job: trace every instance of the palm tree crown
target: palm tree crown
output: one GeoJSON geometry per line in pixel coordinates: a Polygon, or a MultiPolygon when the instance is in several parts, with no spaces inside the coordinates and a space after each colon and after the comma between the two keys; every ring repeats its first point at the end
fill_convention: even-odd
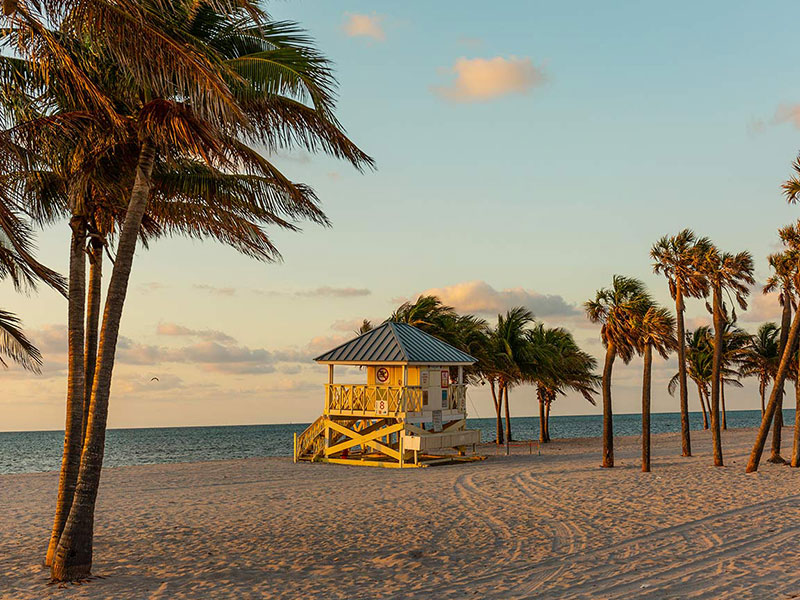
{"type": "Polygon", "coordinates": [[[587,315],[591,322],[601,324],[601,337],[603,344],[607,347],[612,344],[620,357],[626,363],[631,360],[638,346],[638,339],[635,332],[636,320],[640,318],[654,302],[643,284],[639,279],[615,275],[611,287],[598,290],[594,300],[587,301],[584,305],[587,315]]]}
{"type": "Polygon", "coordinates": [[[674,236],[664,236],[653,245],[650,255],[654,262],[653,269],[655,273],[667,276],[671,296],[676,301],[679,290],[682,295],[699,298],[708,294],[708,282],[706,278],[698,269],[698,258],[712,246],[711,241],[706,237],[698,238],[690,229],[685,229],[674,236]]]}

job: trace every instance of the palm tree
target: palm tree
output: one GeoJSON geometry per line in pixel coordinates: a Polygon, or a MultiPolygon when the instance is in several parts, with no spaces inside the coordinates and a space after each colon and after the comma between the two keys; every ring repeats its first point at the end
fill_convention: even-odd
{"type": "Polygon", "coordinates": [[[754,376],[758,378],[762,418],[765,412],[765,395],[768,384],[775,377],[781,355],[779,344],[780,329],[774,322],[767,322],[760,326],[755,335],[751,337],[750,342],[745,350],[740,371],[743,377],[754,376]]]}
{"type": "Polygon", "coordinates": [[[496,327],[492,331],[490,342],[497,371],[498,398],[495,405],[499,418],[501,405],[505,410],[505,443],[509,444],[512,440],[510,419],[509,396],[509,388],[524,382],[526,370],[534,368],[534,364],[542,362],[544,359],[539,349],[531,346],[527,339],[527,330],[534,321],[534,315],[524,307],[516,307],[507,311],[504,315],[499,313],[496,327]]]}
{"type": "MultiPolygon", "coordinates": [[[[791,467],[796,467],[800,466],[800,354],[798,354],[798,363],[795,369],[796,407],[795,423],[793,441],[793,450],[791,462],[791,467]]],[[[789,203],[797,203],[800,192],[800,157],[794,162],[792,167],[795,175],[789,178],[782,186],[785,195],[789,203]]],[[[787,264],[789,273],[795,273],[796,269],[791,258],[787,264]]],[[[776,425],[778,417],[782,421],[782,404],[775,412],[776,425]]],[[[773,433],[773,447],[776,445],[775,438],[776,433],[773,433]]],[[[797,283],[797,278],[790,278],[793,284],[797,283]]],[[[758,462],[756,459],[753,470],[757,467],[758,462]]],[[[797,290],[796,284],[791,290],[797,290]]],[[[796,243],[791,245],[796,247],[796,243]]]]}
{"type": "Polygon", "coordinates": [[[614,275],[611,287],[598,290],[594,299],[586,302],[584,306],[590,322],[601,324],[601,339],[606,349],[606,353],[602,378],[603,416],[603,454],[602,467],[609,468],[614,467],[613,440],[613,423],[611,393],[611,380],[613,364],[617,355],[627,364],[631,360],[637,347],[637,339],[635,333],[635,324],[653,303],[643,283],[637,279],[614,275]]]}
{"type": "MultiPolygon", "coordinates": [[[[781,320],[779,344],[779,356],[783,353],[786,346],[791,320],[793,306],[795,302],[795,288],[792,276],[792,258],[790,253],[784,252],[768,255],[768,262],[773,272],[768,279],[763,289],[763,293],[766,294],[777,291],[781,309],[781,320]]],[[[774,415],[773,432],[770,457],[766,460],[772,463],[781,464],[785,462],[781,455],[781,442],[783,422],[783,406],[784,388],[780,387],[778,399],[778,404],[774,415]]]]}
{"type": "MultiPolygon", "coordinates": [[[[746,472],[752,472],[757,471],[767,436],[780,401],[780,397],[786,379],[791,369],[790,363],[797,360],[796,346],[800,329],[800,310],[795,312],[774,380],[773,386],[746,468],[746,472]]],[[[783,243],[787,247],[785,265],[790,275],[796,290],[800,281],[800,220],[796,223],[779,229],[779,235],[783,243]]],[[[796,419],[795,432],[796,438],[800,429],[800,420],[796,419]]]]}
{"type": "Polygon", "coordinates": [[[735,325],[735,321],[726,321],[723,333],[722,372],[720,389],[721,411],[721,430],[727,430],[726,406],[725,401],[725,384],[737,387],[742,387],[739,377],[741,376],[740,369],[746,350],[750,343],[751,337],[749,333],[735,325]]]}
{"type": "Polygon", "coordinates": [[[361,335],[370,331],[374,328],[371,321],[367,319],[363,319],[361,324],[355,331],[355,335],[361,335]]]}
{"type": "Polygon", "coordinates": [[[654,348],[665,360],[668,356],[670,351],[675,350],[678,345],[675,335],[675,319],[668,309],[652,305],[647,310],[634,324],[638,351],[643,357],[642,414],[642,472],[650,472],[650,438],[651,434],[650,419],[652,371],[652,360],[654,348]]]}
{"type": "Polygon", "coordinates": [[[420,295],[415,302],[405,302],[396,309],[389,318],[390,321],[406,323],[420,329],[453,345],[457,344],[457,328],[458,315],[453,307],[444,305],[438,297],[430,295],[420,295]]]}
{"type": "MultiPolygon", "coordinates": [[[[83,111],[95,114],[104,108],[102,127],[94,136],[87,136],[94,154],[102,154],[122,141],[136,148],[136,158],[131,169],[130,197],[119,232],[117,254],[108,290],[83,451],[72,508],[60,538],[52,570],[53,579],[64,580],[84,577],[91,571],[91,524],[102,462],[108,399],[117,337],[133,256],[147,204],[153,189],[153,171],[159,157],[173,153],[176,159],[196,157],[219,167],[236,164],[256,175],[278,177],[278,172],[246,143],[263,143],[269,151],[298,144],[312,151],[322,150],[361,166],[372,162],[346,139],[332,114],[334,82],[326,60],[308,47],[307,40],[291,25],[270,23],[254,5],[241,3],[235,7],[179,2],[170,5],[126,4],[124,10],[90,2],[77,2],[60,16],[59,31],[75,40],[91,39],[92,51],[69,63],[68,76],[84,85],[80,93],[69,96],[71,102],[81,101],[83,111]],[[112,81],[105,77],[94,83],[81,69],[99,57],[113,57],[114,69],[90,69],[89,73],[121,74],[112,81]]],[[[28,29],[19,50],[44,72],[54,73],[67,52],[53,52],[53,38],[38,19],[27,13],[18,21],[28,29]],[[44,41],[38,45],[26,39],[35,36],[44,41]]],[[[86,214],[74,211],[73,231],[80,232],[86,214]]],[[[82,341],[70,344],[77,367],[81,361],[82,341]]],[[[81,263],[74,268],[76,288],[81,284],[81,263]]],[[[75,368],[70,381],[81,382],[83,370],[75,368]]],[[[73,307],[81,313],[79,295],[75,289],[73,307]]],[[[73,243],[73,253],[78,263],[77,245],[73,243]]],[[[77,389],[74,398],[84,399],[77,389]]]]}
{"type": "Polygon", "coordinates": [[[720,423],[720,391],[722,383],[723,359],[723,335],[725,324],[729,319],[724,310],[723,293],[732,294],[742,310],[747,307],[746,298],[750,286],[754,284],[752,255],[746,251],[736,254],[720,252],[717,248],[712,246],[705,251],[699,261],[699,269],[708,279],[712,294],[712,306],[714,333],[714,350],[712,368],[711,397],[711,424],[714,460],[715,466],[723,466],[720,423]]]}
{"type": "MultiPolygon", "coordinates": [[[[703,430],[709,429],[707,408],[706,408],[712,374],[713,352],[713,342],[710,327],[702,326],[686,334],[686,355],[685,353],[687,375],[696,385],[703,418],[703,430]]],[[[668,391],[673,396],[678,384],[680,372],[678,372],[669,380],[668,391]]]]}
{"type": "Polygon", "coordinates": [[[594,396],[600,378],[594,372],[596,368],[596,360],[590,355],[579,348],[570,332],[560,327],[549,328],[538,322],[527,334],[529,344],[535,349],[533,353],[547,359],[533,363],[526,368],[525,379],[535,385],[539,407],[540,431],[540,441],[546,443],[550,441],[549,428],[549,418],[551,405],[558,395],[564,395],[569,391],[574,391],[584,396],[590,403],[595,404],[594,396]]]}
{"type": "Polygon", "coordinates": [[[655,261],[653,267],[655,273],[662,273],[667,277],[670,293],[676,304],[679,373],[682,451],[682,456],[691,456],[690,427],[688,405],[688,388],[687,384],[684,312],[685,308],[684,297],[700,298],[707,295],[708,282],[704,275],[697,269],[697,260],[711,244],[708,238],[698,238],[690,229],[685,229],[674,236],[663,236],[651,249],[650,256],[655,261]]]}

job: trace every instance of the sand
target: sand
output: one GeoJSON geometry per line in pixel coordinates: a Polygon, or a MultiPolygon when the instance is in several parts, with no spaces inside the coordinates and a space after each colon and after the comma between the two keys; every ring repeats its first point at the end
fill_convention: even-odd
{"type": "Polygon", "coordinates": [[[800,470],[765,464],[757,474],[744,474],[744,458],[755,433],[742,429],[724,433],[727,468],[711,467],[708,432],[694,433],[695,458],[680,458],[677,434],[655,435],[653,473],[640,473],[637,438],[617,439],[618,469],[599,470],[599,440],[563,440],[510,457],[495,456],[478,463],[402,471],[316,464],[293,464],[289,459],[260,459],[114,468],[105,472],[97,513],[95,574],[105,577],[79,586],[47,586],[47,573],[40,565],[48,534],[58,476],[54,473],[0,476],[0,598],[17,600],[51,598],[129,599],[308,598],[358,599],[397,598],[467,599],[488,598],[800,598],[800,470]]]}

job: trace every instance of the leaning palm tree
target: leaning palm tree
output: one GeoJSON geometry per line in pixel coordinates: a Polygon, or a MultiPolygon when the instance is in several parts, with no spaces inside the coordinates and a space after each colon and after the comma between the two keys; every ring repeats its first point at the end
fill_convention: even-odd
{"type": "Polygon", "coordinates": [[[603,452],[602,467],[609,468],[614,467],[613,440],[613,422],[611,392],[611,380],[613,364],[618,355],[626,364],[632,359],[637,347],[637,338],[635,334],[635,324],[653,303],[643,283],[637,279],[615,275],[611,287],[598,290],[594,299],[586,302],[584,306],[590,322],[601,324],[601,339],[606,350],[602,380],[603,418],[603,452]]]}
{"type": "MultiPolygon", "coordinates": [[[[780,402],[780,397],[785,381],[791,370],[790,362],[797,360],[796,344],[800,333],[800,311],[795,311],[777,371],[774,377],[773,387],[746,467],[746,472],[753,472],[757,470],[768,434],[780,402]]],[[[786,266],[791,274],[795,289],[800,289],[800,220],[796,223],[779,229],[779,235],[786,248],[786,266]]],[[[800,420],[796,416],[795,433],[795,439],[800,433],[800,420]]],[[[795,411],[800,415],[800,410],[795,411]]]]}
{"type": "Polygon", "coordinates": [[[688,389],[687,382],[684,314],[685,308],[685,297],[701,298],[707,295],[708,285],[707,278],[697,269],[697,259],[712,244],[708,238],[698,238],[690,229],[684,229],[676,235],[663,237],[652,247],[650,255],[654,262],[653,266],[654,272],[664,274],[668,280],[669,290],[676,306],[680,397],[682,456],[691,456],[690,427],[688,405],[688,389]]]}
{"type": "Polygon", "coordinates": [[[751,338],[749,343],[743,355],[740,370],[743,377],[757,377],[761,406],[762,418],[765,412],[765,397],[767,386],[774,378],[776,374],[781,355],[779,341],[780,329],[773,321],[762,324],[751,338]]]}
{"type": "Polygon", "coordinates": [[[750,286],[754,284],[752,255],[746,251],[735,254],[720,251],[713,246],[705,250],[698,263],[699,268],[708,280],[712,295],[712,308],[714,332],[714,351],[712,368],[711,397],[711,424],[714,460],[715,466],[723,466],[720,421],[720,391],[722,383],[723,361],[723,336],[725,323],[730,320],[735,320],[735,311],[730,317],[726,314],[723,303],[723,294],[732,295],[743,310],[747,308],[746,298],[749,292],[750,286]]]}
{"type": "Polygon", "coordinates": [[[636,320],[634,325],[637,338],[636,346],[639,352],[643,357],[642,414],[642,472],[650,472],[650,438],[651,434],[650,419],[651,397],[652,367],[653,349],[666,360],[671,351],[675,350],[678,345],[675,335],[675,319],[668,309],[652,305],[636,320]]]}
{"type": "MultiPolygon", "coordinates": [[[[781,319],[779,343],[779,356],[783,353],[786,346],[792,315],[793,307],[796,302],[796,291],[792,276],[792,258],[790,254],[783,252],[769,255],[768,262],[772,272],[763,289],[764,294],[777,292],[781,311],[781,319]]],[[[783,423],[783,407],[784,389],[780,388],[777,408],[774,415],[773,432],[770,457],[766,460],[772,463],[781,464],[785,462],[781,455],[781,442],[783,423]]]]}

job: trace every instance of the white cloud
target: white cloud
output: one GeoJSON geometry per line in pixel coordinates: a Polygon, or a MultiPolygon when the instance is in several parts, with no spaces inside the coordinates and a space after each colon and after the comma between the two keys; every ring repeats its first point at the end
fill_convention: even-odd
{"type": "Polygon", "coordinates": [[[381,24],[383,17],[374,13],[371,15],[351,13],[346,13],[346,18],[342,28],[349,37],[366,37],[378,41],[385,41],[385,33],[381,24]]]}
{"type": "Polygon", "coordinates": [[[493,58],[477,58],[473,59],[459,58],[448,72],[453,73],[456,77],[450,84],[432,88],[437,94],[449,100],[459,102],[484,101],[516,93],[527,93],[533,88],[544,84],[547,78],[543,69],[534,65],[530,58],[521,58],[512,56],[508,58],[498,56],[493,58]]]}

